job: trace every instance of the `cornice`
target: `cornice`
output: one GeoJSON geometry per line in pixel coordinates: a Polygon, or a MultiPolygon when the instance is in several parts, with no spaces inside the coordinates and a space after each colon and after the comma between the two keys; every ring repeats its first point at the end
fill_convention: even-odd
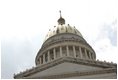
{"type": "Polygon", "coordinates": [[[79,71],[74,72],[61,74],[48,76],[36,77],[36,79],[59,79],[71,77],[82,76],[94,75],[101,74],[107,74],[105,73],[109,74],[107,73],[113,73],[117,71],[116,69],[112,68],[107,68],[109,69],[99,70],[92,71],[84,72],[77,72],[79,71]]]}
{"type": "Polygon", "coordinates": [[[70,57],[63,57],[58,59],[45,64],[39,65],[31,69],[25,71],[18,74],[14,75],[14,78],[25,78],[26,76],[26,78],[31,75],[42,71],[54,66],[55,66],[61,63],[68,62],[78,64],[86,65],[99,67],[106,68],[106,69],[109,68],[113,68],[117,69],[117,64],[105,62],[100,61],[86,60],[82,59],[78,59],[70,57]]]}

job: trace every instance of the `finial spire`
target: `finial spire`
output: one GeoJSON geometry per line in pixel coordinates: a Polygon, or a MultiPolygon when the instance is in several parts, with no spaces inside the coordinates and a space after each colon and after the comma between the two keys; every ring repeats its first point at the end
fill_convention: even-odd
{"type": "Polygon", "coordinates": [[[60,17],[62,17],[61,14],[61,10],[59,11],[60,13],[60,17]]]}
{"type": "Polygon", "coordinates": [[[61,25],[65,24],[65,21],[63,17],[62,19],[61,11],[60,9],[59,13],[60,11],[60,18],[58,20],[58,24],[61,25]]]}

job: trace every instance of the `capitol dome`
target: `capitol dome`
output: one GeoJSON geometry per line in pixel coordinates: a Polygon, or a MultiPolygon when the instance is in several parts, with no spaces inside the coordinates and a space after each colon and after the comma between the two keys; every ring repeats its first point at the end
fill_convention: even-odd
{"type": "Polygon", "coordinates": [[[65,21],[65,20],[61,15],[61,11],[60,14],[60,18],[57,20],[58,24],[56,27],[55,25],[53,29],[49,29],[49,31],[46,36],[43,44],[36,57],[35,61],[36,65],[46,64],[47,63],[54,60],[58,59],[62,57],[69,57],[83,59],[90,60],[94,60],[96,59],[96,55],[94,50],[93,49],[87,42],[83,37],[81,33],[73,26],[73,27],[68,24],[66,26],[65,21]]]}
{"type": "Polygon", "coordinates": [[[51,28],[45,38],[45,40],[46,40],[51,37],[58,34],[67,33],[71,33],[82,37],[81,33],[74,27],[70,26],[68,23],[68,25],[62,24],[58,24],[60,25],[54,26],[54,27],[51,31],[51,28]]]}
{"type": "Polygon", "coordinates": [[[61,11],[60,13],[60,18],[57,20],[58,24],[57,26],[54,26],[54,28],[49,30],[48,34],[47,34],[44,42],[43,43],[36,56],[35,61],[36,66],[31,68],[32,69],[26,69],[26,71],[21,72],[17,74],[14,74],[14,78],[17,79],[67,79],[103,79],[112,79],[117,78],[117,64],[111,63],[104,61],[105,62],[97,60],[96,59],[96,54],[92,47],[91,47],[83,37],[79,31],[74,27],[69,25],[70,24],[65,24],[65,20],[61,15],[61,11]]]}

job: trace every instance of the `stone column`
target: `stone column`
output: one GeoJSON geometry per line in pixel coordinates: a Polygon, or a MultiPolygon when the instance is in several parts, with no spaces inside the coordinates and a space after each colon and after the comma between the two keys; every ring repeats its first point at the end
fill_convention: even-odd
{"type": "Polygon", "coordinates": [[[94,61],[95,57],[93,53],[92,54],[93,59],[94,61]]]}
{"type": "Polygon", "coordinates": [[[75,46],[73,46],[73,51],[75,59],[76,57],[76,55],[75,46]]]}
{"type": "Polygon", "coordinates": [[[92,59],[94,59],[94,54],[92,52],[91,55],[92,59]]]}
{"type": "Polygon", "coordinates": [[[89,51],[89,56],[91,60],[91,53],[89,51]]]}
{"type": "Polygon", "coordinates": [[[48,50],[48,63],[50,60],[50,52],[48,50]]]}
{"type": "Polygon", "coordinates": [[[82,59],[83,58],[82,54],[81,47],[79,47],[80,58],[82,59]]]}
{"type": "Polygon", "coordinates": [[[43,54],[43,63],[45,63],[45,54],[43,54]]]}
{"type": "Polygon", "coordinates": [[[40,65],[42,61],[41,62],[41,57],[39,59],[40,61],[40,65]]]}
{"type": "Polygon", "coordinates": [[[54,55],[54,59],[56,59],[56,52],[54,47],[53,51],[54,55]]]}
{"type": "Polygon", "coordinates": [[[88,57],[86,49],[84,49],[85,51],[85,55],[86,57],[84,58],[88,59],[88,57]]]}
{"type": "Polygon", "coordinates": [[[67,54],[68,57],[69,55],[69,51],[68,46],[66,46],[67,54]]]}
{"type": "Polygon", "coordinates": [[[60,57],[64,56],[62,54],[62,47],[60,45],[60,57]]]}

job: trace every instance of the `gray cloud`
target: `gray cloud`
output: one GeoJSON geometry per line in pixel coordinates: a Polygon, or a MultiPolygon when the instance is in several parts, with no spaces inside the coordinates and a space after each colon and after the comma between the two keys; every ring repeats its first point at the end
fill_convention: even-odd
{"type": "Polygon", "coordinates": [[[113,46],[117,46],[117,20],[114,20],[113,22],[109,24],[105,23],[101,26],[100,25],[99,33],[94,41],[95,42],[96,42],[103,39],[104,38],[108,38],[113,46]]]}
{"type": "Polygon", "coordinates": [[[109,23],[106,23],[102,26],[100,27],[100,31],[98,35],[97,36],[97,37],[93,43],[94,43],[93,47],[96,52],[97,56],[98,59],[102,59],[103,60],[104,59],[105,61],[105,59],[109,61],[115,60],[113,61],[117,62],[116,59],[116,55],[117,51],[116,53],[117,45],[117,20],[112,21],[114,22],[107,24],[109,23]]]}
{"type": "Polygon", "coordinates": [[[107,36],[110,40],[110,41],[113,46],[117,46],[117,20],[114,21],[110,24],[105,24],[103,30],[102,28],[102,33],[106,35],[106,38],[107,36]]]}
{"type": "Polygon", "coordinates": [[[2,63],[1,68],[1,73],[2,71],[1,77],[4,78],[13,78],[13,74],[18,72],[21,71],[26,70],[24,69],[29,68],[33,66],[34,66],[34,61],[36,53],[35,52],[33,49],[32,43],[28,40],[26,39],[22,40],[16,39],[12,39],[8,41],[4,40],[1,41],[1,54],[2,52],[1,59],[2,57],[1,61],[1,65],[2,63]]]}

